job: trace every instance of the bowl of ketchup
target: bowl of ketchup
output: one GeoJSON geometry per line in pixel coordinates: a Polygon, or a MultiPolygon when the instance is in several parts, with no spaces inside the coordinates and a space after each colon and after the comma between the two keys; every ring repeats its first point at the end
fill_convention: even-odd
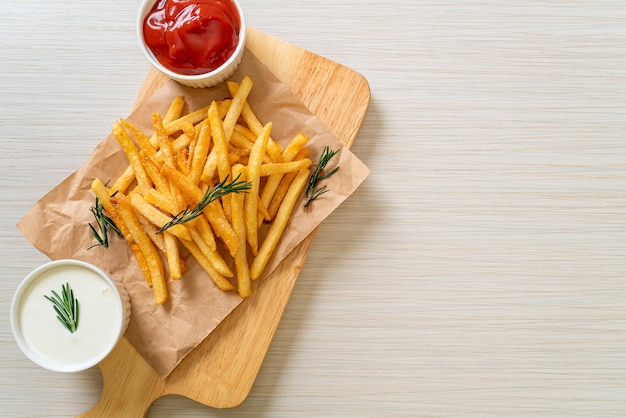
{"type": "Polygon", "coordinates": [[[150,63],[162,73],[184,85],[200,88],[211,87],[228,79],[236,69],[241,61],[244,52],[246,29],[244,14],[238,0],[143,0],[137,19],[137,30],[140,46],[150,63]]]}

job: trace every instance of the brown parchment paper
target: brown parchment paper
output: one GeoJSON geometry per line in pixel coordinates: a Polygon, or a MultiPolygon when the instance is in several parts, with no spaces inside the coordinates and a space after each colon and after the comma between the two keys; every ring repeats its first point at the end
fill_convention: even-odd
{"type": "MultiPolygon", "coordinates": [[[[89,187],[95,177],[112,182],[128,167],[128,162],[115,138],[111,135],[97,146],[86,163],[36,203],[17,224],[18,229],[35,247],[53,260],[67,258],[82,260],[96,265],[122,281],[130,294],[132,310],[131,320],[125,336],[128,340],[162,378],[166,377],[186,355],[214,330],[217,325],[242,301],[237,292],[222,292],[192,257],[188,258],[188,268],[182,280],[168,282],[168,300],[163,306],[154,303],[152,290],[148,287],[126,242],[113,234],[108,251],[98,247],[87,250],[95,242],[87,225],[95,220],[89,210],[94,203],[94,195],[89,187]]],[[[285,232],[260,281],[267,277],[286,256],[359,186],[369,173],[369,169],[335,138],[332,134],[250,51],[246,51],[240,66],[231,79],[240,82],[245,75],[251,76],[254,85],[248,101],[262,123],[273,122],[272,138],[285,146],[294,135],[302,131],[310,137],[311,158],[315,163],[325,145],[342,151],[332,161],[329,168],[339,165],[340,169],[336,174],[324,181],[329,191],[317,200],[307,209],[303,208],[304,199],[297,205],[285,232]]],[[[209,89],[192,89],[171,81],[165,84],[127,118],[151,134],[151,112],[165,113],[174,97],[183,95],[191,111],[229,96],[225,83],[209,89]]]]}

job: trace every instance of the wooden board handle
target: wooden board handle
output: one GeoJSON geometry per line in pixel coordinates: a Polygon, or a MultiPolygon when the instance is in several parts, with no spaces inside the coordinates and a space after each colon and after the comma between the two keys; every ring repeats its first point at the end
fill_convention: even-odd
{"type": "Polygon", "coordinates": [[[92,409],[78,416],[88,418],[99,418],[104,417],[113,418],[118,417],[122,418],[145,417],[152,402],[160,396],[164,386],[164,381],[159,378],[153,370],[127,340],[123,338],[108,357],[99,365],[103,378],[103,389],[99,400],[92,409]],[[141,376],[140,380],[136,376],[141,376]]]}

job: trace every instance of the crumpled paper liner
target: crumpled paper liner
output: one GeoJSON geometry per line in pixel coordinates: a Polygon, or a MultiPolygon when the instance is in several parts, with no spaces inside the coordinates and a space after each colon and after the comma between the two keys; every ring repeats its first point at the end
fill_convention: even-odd
{"type": "MultiPolygon", "coordinates": [[[[132,316],[125,337],[162,378],[166,377],[184,357],[208,336],[216,327],[242,300],[236,292],[225,292],[218,289],[211,279],[192,257],[187,258],[188,268],[181,280],[167,282],[169,297],[164,305],[155,305],[152,290],[147,286],[136,261],[126,242],[112,233],[108,250],[98,247],[87,250],[94,242],[88,224],[95,221],[89,209],[94,203],[95,198],[90,186],[94,177],[113,182],[128,166],[128,162],[115,138],[111,135],[98,145],[86,163],[36,203],[17,224],[18,229],[39,250],[52,259],[71,258],[85,261],[98,266],[123,282],[131,298],[132,316]]],[[[283,259],[359,186],[369,173],[369,169],[335,138],[331,133],[250,51],[246,51],[242,62],[231,79],[240,82],[247,74],[255,83],[248,101],[262,123],[273,122],[272,138],[285,146],[298,133],[303,132],[310,137],[308,147],[315,165],[324,146],[342,150],[331,162],[329,168],[339,165],[338,173],[323,181],[330,190],[304,210],[302,201],[298,203],[284,234],[260,281],[270,274],[283,259]]],[[[127,118],[148,133],[152,133],[151,112],[165,113],[174,97],[183,95],[190,111],[230,96],[225,84],[207,89],[192,89],[169,80],[127,118]]]]}

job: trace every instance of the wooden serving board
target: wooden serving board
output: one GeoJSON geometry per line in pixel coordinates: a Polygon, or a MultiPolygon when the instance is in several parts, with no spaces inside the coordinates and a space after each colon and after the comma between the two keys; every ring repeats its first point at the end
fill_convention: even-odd
{"type": "MultiPolygon", "coordinates": [[[[252,386],[290,296],[314,237],[312,232],[281,264],[274,275],[260,283],[253,295],[245,300],[195,349],[189,354],[165,380],[161,379],[125,338],[99,366],[103,376],[103,391],[99,400],[90,411],[83,413],[81,417],[144,417],[154,400],[166,394],[180,394],[212,407],[225,408],[237,406],[246,398],[252,386]]],[[[368,84],[363,76],[344,66],[248,27],[247,46],[348,148],[353,144],[368,107],[371,95],[368,84]]],[[[154,69],[150,69],[136,102],[136,108],[167,80],[154,69]]]]}

